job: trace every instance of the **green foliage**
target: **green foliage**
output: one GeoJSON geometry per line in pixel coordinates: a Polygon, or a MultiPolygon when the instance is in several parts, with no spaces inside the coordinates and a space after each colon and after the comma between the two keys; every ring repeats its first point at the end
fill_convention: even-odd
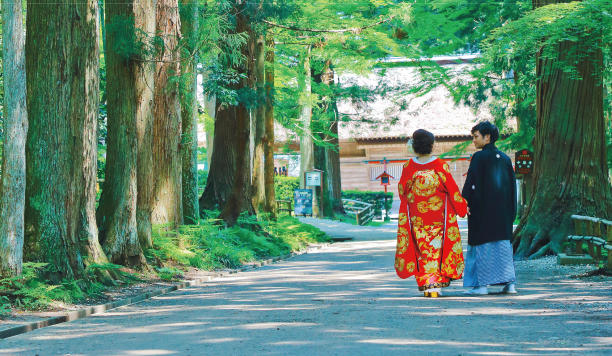
{"type": "Polygon", "coordinates": [[[299,222],[299,220],[288,216],[280,216],[277,221],[252,218],[241,218],[237,226],[229,229],[216,225],[219,212],[207,212],[209,218],[201,221],[200,225],[181,226],[178,231],[168,231],[168,226],[155,226],[153,234],[154,247],[144,252],[147,259],[159,265],[158,274],[161,278],[170,279],[181,273],[175,269],[166,269],[172,266],[180,268],[185,266],[210,270],[228,268],[236,268],[245,263],[302,249],[310,243],[328,241],[327,235],[314,227],[299,222]],[[243,227],[257,225],[257,229],[251,229],[243,227]]]}
{"type": "Polygon", "coordinates": [[[275,196],[276,200],[287,200],[294,201],[294,190],[299,189],[300,183],[300,178],[296,177],[290,177],[276,176],[274,182],[275,196]]]}
{"type": "Polygon", "coordinates": [[[23,264],[22,276],[0,279],[0,290],[4,291],[11,292],[11,298],[2,298],[2,312],[6,313],[8,310],[8,304],[12,304],[21,308],[30,309],[43,309],[47,307],[54,301],[59,301],[67,303],[78,301],[88,296],[98,295],[103,287],[98,284],[87,282],[71,280],[72,281],[64,280],[59,284],[54,285],[44,278],[50,267],[47,263],[33,263],[29,262],[23,264]]]}
{"type": "Polygon", "coordinates": [[[393,200],[393,193],[389,193],[369,191],[349,190],[345,191],[342,191],[342,198],[360,201],[366,203],[372,204],[376,216],[382,216],[382,209],[384,205],[385,210],[389,211],[391,209],[393,200]],[[387,201],[385,206],[385,196],[387,197],[387,201]]]}

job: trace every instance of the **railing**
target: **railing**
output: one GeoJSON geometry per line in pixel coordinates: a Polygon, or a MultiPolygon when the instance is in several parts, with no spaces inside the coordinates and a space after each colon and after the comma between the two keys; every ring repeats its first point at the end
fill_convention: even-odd
{"type": "Polygon", "coordinates": [[[374,217],[374,211],[373,206],[374,205],[354,200],[346,199],[342,199],[345,211],[350,215],[354,215],[356,219],[357,225],[365,225],[371,221],[374,217]]]}
{"type": "Polygon", "coordinates": [[[575,254],[579,255],[583,254],[583,242],[587,243],[589,255],[595,260],[600,261],[602,260],[602,248],[608,250],[607,267],[612,270],[612,221],[590,217],[574,215],[572,217],[573,221],[574,219],[576,235],[572,235],[568,236],[568,240],[576,242],[575,254]],[[604,226],[606,231],[604,235],[601,227],[604,226]],[[585,229],[581,228],[584,221],[585,229]]]}
{"type": "Polygon", "coordinates": [[[292,201],[290,200],[276,200],[277,207],[277,211],[278,213],[282,212],[286,212],[288,215],[292,215],[292,210],[293,212],[292,205],[292,201]],[[283,206],[284,204],[284,208],[283,206]]]}

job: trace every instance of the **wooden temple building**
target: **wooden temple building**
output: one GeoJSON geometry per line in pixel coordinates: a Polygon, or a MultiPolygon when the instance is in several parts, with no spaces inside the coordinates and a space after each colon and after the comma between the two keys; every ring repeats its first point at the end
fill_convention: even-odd
{"type": "MultiPolygon", "coordinates": [[[[384,188],[376,178],[383,173],[383,159],[387,158],[387,173],[395,178],[391,180],[387,190],[397,194],[397,184],[401,176],[403,165],[416,155],[406,146],[414,130],[425,129],[436,135],[436,143],[433,155],[438,156],[448,152],[457,145],[472,140],[471,129],[478,121],[493,119],[487,110],[476,111],[463,105],[456,105],[445,88],[439,86],[424,95],[387,98],[380,97],[368,104],[357,104],[349,102],[338,102],[338,110],[342,120],[339,125],[342,190],[384,191],[384,188]]],[[[335,79],[340,85],[355,83],[362,85],[375,86],[382,80],[391,85],[411,87],[418,84],[418,72],[414,67],[408,66],[387,69],[384,79],[377,73],[367,76],[344,74],[335,79]]],[[[461,189],[465,181],[465,175],[469,166],[469,157],[476,151],[472,143],[461,155],[446,157],[453,176],[461,189]]],[[[299,139],[282,128],[277,128],[277,145],[280,154],[281,147],[287,147],[296,154],[299,154],[299,139]]],[[[445,58],[439,60],[439,65],[450,66],[451,70],[460,70],[467,65],[465,60],[445,58]]],[[[289,174],[296,176],[295,169],[299,170],[299,162],[294,164],[289,174]]],[[[287,163],[279,161],[279,165],[287,163]]]]}

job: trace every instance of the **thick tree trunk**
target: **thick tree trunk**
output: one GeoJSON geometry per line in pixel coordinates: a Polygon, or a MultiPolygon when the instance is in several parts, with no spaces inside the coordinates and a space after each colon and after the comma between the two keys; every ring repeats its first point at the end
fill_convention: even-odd
{"type": "MultiPolygon", "coordinates": [[[[109,260],[117,264],[132,266],[140,266],[146,264],[138,237],[137,216],[137,166],[138,156],[137,133],[137,120],[139,105],[142,98],[137,95],[137,88],[141,79],[136,76],[138,63],[117,52],[123,36],[131,36],[132,34],[108,31],[108,48],[106,53],[108,105],[107,115],[107,146],[105,180],[96,217],[102,246],[109,260]]],[[[108,3],[105,8],[109,25],[127,18],[140,23],[145,19],[139,18],[143,13],[135,14],[134,2],[123,2],[119,3],[108,3]]]]}
{"type": "MultiPolygon", "coordinates": [[[[305,178],[305,172],[312,171],[315,167],[315,149],[311,130],[312,120],[311,87],[310,49],[308,46],[303,63],[304,82],[300,84],[303,90],[303,94],[301,98],[301,110],[299,120],[302,130],[300,137],[300,189],[307,189],[305,178]]],[[[320,208],[319,199],[316,199],[316,189],[313,189],[313,215],[320,215],[320,208]]]]}
{"type": "MultiPolygon", "coordinates": [[[[234,133],[233,141],[235,146],[235,173],[233,177],[232,191],[218,219],[223,219],[228,226],[234,226],[237,222],[239,216],[243,213],[254,214],[255,211],[253,207],[251,198],[250,153],[250,122],[249,111],[242,101],[235,109],[235,114],[236,130],[234,133]]],[[[254,51],[256,38],[249,23],[249,16],[245,13],[247,4],[243,4],[236,7],[236,33],[249,33],[249,39],[245,45],[241,49],[242,54],[246,60],[237,69],[238,73],[245,74],[247,79],[241,79],[236,85],[235,90],[241,91],[248,87],[253,88],[255,84],[253,67],[254,51]]]]}
{"type": "Polygon", "coordinates": [[[153,190],[152,224],[170,224],[175,227],[183,223],[182,204],[182,182],[180,149],[181,139],[181,124],[179,92],[178,84],[170,79],[180,75],[179,61],[180,55],[177,50],[180,33],[180,23],[178,7],[178,0],[157,0],[156,28],[158,35],[163,36],[164,46],[160,56],[161,62],[157,63],[155,79],[155,106],[153,130],[153,167],[155,183],[153,190]]]}
{"type": "Polygon", "coordinates": [[[199,220],[198,189],[197,155],[198,143],[197,83],[196,68],[197,59],[194,55],[197,48],[198,16],[198,0],[180,0],[181,10],[181,30],[183,37],[187,39],[187,47],[188,51],[184,51],[184,56],[189,58],[181,62],[181,73],[188,76],[186,93],[182,93],[181,98],[182,140],[182,192],[183,216],[185,224],[197,224],[199,220]]]}
{"type": "MultiPolygon", "coordinates": [[[[338,114],[337,103],[334,97],[328,99],[329,103],[326,109],[328,118],[330,119],[329,125],[329,132],[324,136],[324,141],[334,146],[325,148],[325,167],[321,168],[325,171],[325,188],[326,203],[330,206],[325,208],[325,213],[329,209],[331,214],[346,214],[344,210],[342,201],[341,180],[338,129],[338,114]]],[[[331,66],[331,61],[327,61],[321,76],[321,81],[330,87],[334,85],[334,72],[331,66]]]]}
{"type": "MultiPolygon", "coordinates": [[[[605,122],[603,112],[603,88],[599,69],[604,67],[602,51],[584,53],[580,43],[565,41],[556,45],[557,58],[546,58],[539,54],[537,60],[537,122],[536,126],[534,188],[530,203],[525,215],[515,232],[514,246],[517,258],[538,257],[549,251],[560,252],[562,241],[573,232],[572,213],[609,219],[612,206],[612,193],[608,178],[605,139],[605,122]],[[560,62],[576,66],[580,79],[575,78],[558,66],[560,62]]],[[[535,7],[544,5],[534,2],[535,7]]]]}
{"type": "Polygon", "coordinates": [[[265,199],[264,212],[269,213],[273,219],[276,215],[276,208],[274,184],[274,146],[275,142],[274,129],[274,86],[275,74],[274,70],[275,60],[275,48],[274,37],[271,29],[266,39],[266,51],[265,86],[266,99],[265,106],[265,135],[263,139],[265,163],[264,168],[265,199]]]}
{"type": "Polygon", "coordinates": [[[99,99],[98,0],[72,0],[59,7],[56,2],[28,2],[26,42],[27,102],[30,121],[26,147],[26,164],[25,255],[27,260],[47,262],[55,269],[49,276],[55,283],[65,279],[88,279],[84,266],[93,262],[103,263],[107,260],[98,241],[98,234],[95,218],[97,139],[96,129],[99,99]]]}
{"type": "MultiPolygon", "coordinates": [[[[153,188],[155,181],[153,169],[153,130],[155,95],[154,88],[156,64],[149,62],[142,62],[134,67],[135,93],[137,99],[136,106],[137,161],[137,205],[136,214],[138,238],[142,247],[147,248],[152,247],[152,224],[153,188]]],[[[156,31],[156,0],[142,0],[134,2],[134,12],[136,19],[136,27],[141,29],[149,35],[154,35],[156,31]]]]}
{"type": "MultiPolygon", "coordinates": [[[[330,202],[331,208],[334,214],[340,214],[345,215],[346,213],[343,206],[342,199],[340,160],[339,150],[338,127],[338,121],[334,119],[331,123],[331,135],[326,135],[325,140],[329,143],[333,144],[335,148],[329,148],[325,150],[326,172],[326,185],[328,193],[328,198],[330,202]]],[[[337,119],[337,108],[335,102],[331,105],[337,119]]]]}
{"type": "Polygon", "coordinates": [[[11,277],[21,274],[23,257],[25,193],[26,177],[25,147],[28,128],[28,118],[26,104],[26,90],[25,41],[23,27],[23,10],[21,1],[2,1],[2,18],[3,24],[2,31],[4,83],[4,133],[2,157],[2,171],[0,185],[0,277],[11,277]]]}
{"type": "MultiPolygon", "coordinates": [[[[265,164],[264,153],[265,119],[265,102],[258,100],[257,107],[252,110],[254,122],[254,138],[252,184],[252,203],[257,212],[261,212],[265,211],[265,173],[264,168],[265,164]]],[[[258,95],[263,98],[264,97],[265,75],[265,59],[266,53],[264,35],[256,35],[254,49],[254,57],[255,61],[254,66],[255,85],[258,95]]]]}
{"type": "Polygon", "coordinates": [[[199,201],[200,209],[205,210],[209,210],[222,209],[225,205],[231,192],[233,184],[233,179],[235,172],[236,149],[235,134],[237,129],[236,116],[236,107],[232,106],[222,106],[218,101],[216,112],[214,139],[212,142],[213,148],[213,152],[210,163],[210,167],[206,187],[199,201]]]}

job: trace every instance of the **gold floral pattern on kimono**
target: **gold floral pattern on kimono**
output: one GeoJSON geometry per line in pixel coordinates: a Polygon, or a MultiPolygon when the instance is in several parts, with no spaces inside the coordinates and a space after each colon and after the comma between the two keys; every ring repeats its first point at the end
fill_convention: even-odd
{"type": "Polygon", "coordinates": [[[400,235],[402,234],[398,235],[398,241],[396,249],[396,254],[400,255],[404,254],[407,250],[409,245],[409,236],[407,235],[400,235]]]}
{"type": "Polygon", "coordinates": [[[405,266],[405,261],[403,258],[396,256],[395,263],[395,268],[400,271],[403,271],[405,266]]]}
{"type": "Polygon", "coordinates": [[[459,203],[461,203],[465,202],[465,201],[462,196],[461,196],[459,192],[455,192],[454,196],[454,200],[459,203]]]}
{"type": "Polygon", "coordinates": [[[436,190],[440,184],[439,178],[436,172],[432,170],[425,170],[414,173],[414,175],[412,191],[418,196],[424,197],[428,197],[434,194],[436,190]]]}
{"type": "Polygon", "coordinates": [[[429,201],[424,201],[420,202],[417,206],[419,212],[424,213],[425,213],[431,210],[432,211],[436,211],[440,210],[443,206],[444,205],[441,198],[437,197],[433,197],[428,200],[429,201]]]}
{"type": "Polygon", "coordinates": [[[444,173],[440,172],[438,172],[438,176],[439,176],[443,183],[446,183],[446,175],[445,177],[444,173]]]}
{"type": "Polygon", "coordinates": [[[399,195],[402,196],[406,195],[405,194],[404,185],[403,183],[399,183],[398,186],[399,195]]]}
{"type": "Polygon", "coordinates": [[[415,198],[413,193],[409,193],[407,196],[407,200],[410,204],[414,203],[414,200],[415,198]]]}
{"type": "Polygon", "coordinates": [[[456,240],[460,239],[460,232],[458,227],[453,226],[449,228],[448,229],[447,234],[448,238],[452,241],[456,241],[456,240]]]}
{"type": "Polygon", "coordinates": [[[460,237],[457,221],[457,216],[465,216],[467,212],[467,205],[464,201],[458,201],[455,197],[459,190],[451,174],[448,165],[438,158],[425,164],[420,164],[410,161],[404,167],[400,181],[404,193],[400,197],[400,203],[396,256],[396,272],[400,278],[407,278],[414,275],[420,290],[449,286],[451,280],[461,278],[464,267],[462,247],[460,243],[460,237]]]}

